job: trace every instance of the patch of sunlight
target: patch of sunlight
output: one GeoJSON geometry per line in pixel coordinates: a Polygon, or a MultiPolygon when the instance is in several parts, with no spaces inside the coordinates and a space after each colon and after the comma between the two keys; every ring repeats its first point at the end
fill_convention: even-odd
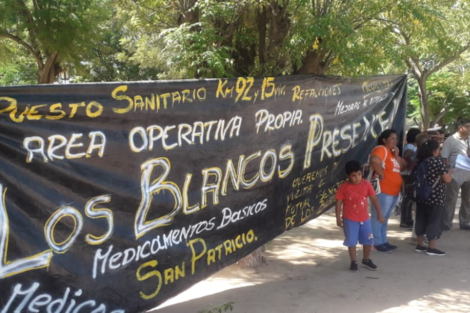
{"type": "Polygon", "coordinates": [[[404,230],[398,231],[388,229],[387,234],[388,237],[391,237],[395,239],[399,239],[404,240],[410,238],[410,237],[412,234],[412,232],[410,231],[402,231],[404,230]]]}
{"type": "Polygon", "coordinates": [[[213,277],[207,280],[202,281],[194,285],[188,289],[184,292],[174,297],[165,302],[153,310],[157,310],[165,307],[188,301],[195,299],[200,298],[219,293],[229,290],[239,288],[256,285],[264,283],[263,279],[258,281],[251,279],[252,280],[245,279],[233,278],[213,277]]]}
{"type": "Polygon", "coordinates": [[[282,249],[275,251],[270,251],[269,255],[277,259],[286,261],[292,264],[298,265],[303,264],[310,264],[315,265],[317,260],[313,259],[311,255],[317,256],[323,258],[329,258],[329,259],[337,257],[337,250],[333,249],[334,248],[342,247],[342,240],[313,239],[310,243],[306,244],[305,242],[299,243],[294,243],[289,245],[282,249]]]}
{"type": "Polygon", "coordinates": [[[343,240],[339,240],[323,239],[314,239],[313,242],[314,245],[319,247],[328,248],[333,248],[342,247],[343,240]]]}
{"type": "Polygon", "coordinates": [[[436,313],[444,312],[465,313],[470,312],[470,292],[459,290],[444,289],[439,292],[434,293],[411,301],[401,306],[388,309],[381,312],[385,313],[398,312],[413,313],[417,312],[436,313]]]}

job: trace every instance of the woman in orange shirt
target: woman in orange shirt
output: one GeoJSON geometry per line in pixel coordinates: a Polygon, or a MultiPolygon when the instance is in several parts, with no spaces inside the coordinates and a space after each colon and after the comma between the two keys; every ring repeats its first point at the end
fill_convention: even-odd
{"type": "Polygon", "coordinates": [[[377,196],[386,222],[378,224],[375,207],[371,209],[371,223],[374,239],[374,247],[376,251],[387,253],[398,248],[388,242],[387,237],[388,220],[393,210],[397,203],[401,189],[402,183],[401,171],[406,168],[406,161],[399,156],[399,150],[397,146],[397,134],[395,130],[391,129],[387,129],[380,134],[377,145],[372,151],[370,155],[370,165],[380,180],[380,187],[381,191],[377,196]]]}

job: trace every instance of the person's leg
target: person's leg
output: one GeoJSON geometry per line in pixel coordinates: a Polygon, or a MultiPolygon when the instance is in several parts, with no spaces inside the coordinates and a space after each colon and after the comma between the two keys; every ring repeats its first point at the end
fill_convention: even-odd
{"type": "Polygon", "coordinates": [[[411,208],[412,201],[405,195],[402,200],[401,207],[400,226],[401,227],[407,227],[411,226],[412,223],[411,208]]]}
{"type": "Polygon", "coordinates": [[[408,227],[412,226],[413,222],[412,215],[412,202],[406,195],[405,189],[405,185],[409,184],[410,180],[410,176],[408,175],[402,175],[403,179],[402,194],[403,195],[401,203],[400,227],[408,227]]]}
{"type": "Polygon", "coordinates": [[[360,224],[358,241],[363,247],[364,259],[369,259],[371,247],[374,243],[374,241],[372,233],[371,223],[370,219],[358,224],[360,224]]]}
{"type": "MultiPolygon", "coordinates": [[[[347,219],[343,219],[343,230],[345,237],[345,241],[344,239],[343,245],[348,247],[348,250],[350,254],[351,260],[353,260],[353,258],[350,253],[352,253],[351,248],[354,248],[354,254],[356,254],[356,246],[358,241],[359,235],[359,222],[352,221],[347,219]]],[[[354,260],[356,260],[356,256],[354,256],[354,260]]]]}
{"type": "Polygon", "coordinates": [[[388,227],[388,222],[392,212],[398,200],[398,196],[395,196],[385,195],[385,198],[383,202],[383,206],[381,201],[382,211],[383,212],[384,212],[384,208],[388,208],[389,209],[385,209],[385,213],[383,213],[385,220],[385,221],[382,225],[381,229],[381,233],[382,243],[385,243],[384,244],[388,243],[387,233],[388,227]]]}
{"type": "Polygon", "coordinates": [[[425,247],[424,243],[427,220],[427,215],[426,208],[424,204],[417,204],[416,206],[415,219],[415,229],[417,237],[417,245],[415,249],[416,252],[421,252],[426,251],[426,247],[425,247]]]}
{"type": "Polygon", "coordinates": [[[412,213],[413,225],[412,234],[412,238],[417,238],[416,231],[416,203],[414,201],[410,201],[410,206],[412,213]],[[414,214],[414,218],[413,216],[414,214]]]}
{"type": "MultiPolygon", "coordinates": [[[[371,217],[370,221],[374,240],[374,245],[376,246],[382,244],[381,231],[381,224],[378,222],[377,217],[377,213],[376,209],[372,203],[371,202],[371,207],[370,211],[371,213],[371,217]]],[[[381,193],[377,195],[379,202],[382,208],[382,204],[380,198],[381,193]]]]}
{"type": "Polygon", "coordinates": [[[345,239],[343,245],[347,246],[351,262],[349,270],[353,271],[357,271],[358,268],[356,252],[356,246],[358,241],[359,235],[359,231],[360,227],[359,222],[352,221],[347,219],[343,219],[343,230],[345,235],[345,239]]]}
{"type": "Polygon", "coordinates": [[[461,187],[461,203],[459,213],[459,219],[460,227],[464,229],[470,229],[470,182],[465,182],[461,187]]]}
{"type": "Polygon", "coordinates": [[[438,256],[445,255],[445,252],[436,249],[436,241],[442,233],[442,215],[444,211],[444,206],[432,205],[427,207],[427,218],[426,231],[426,235],[428,239],[428,246],[426,254],[431,255],[436,255],[438,256]]]}
{"type": "Polygon", "coordinates": [[[356,262],[357,262],[356,247],[357,246],[351,246],[353,247],[348,247],[348,250],[351,261],[356,262]]]}
{"type": "MultiPolygon", "coordinates": [[[[374,264],[370,258],[370,253],[373,242],[372,234],[371,233],[372,230],[371,225],[371,220],[367,220],[361,223],[360,224],[359,238],[359,243],[363,245],[363,256],[362,265],[367,268],[371,270],[376,270],[377,266],[374,264]]],[[[381,252],[387,252],[385,250],[381,252]]]]}
{"type": "Polygon", "coordinates": [[[442,223],[439,222],[442,221],[442,215],[444,211],[444,207],[436,205],[426,205],[426,214],[427,216],[425,233],[429,241],[438,239],[442,233],[442,223]]]}
{"type": "Polygon", "coordinates": [[[424,246],[424,235],[421,235],[417,236],[417,245],[420,246],[424,246]]]}
{"type": "Polygon", "coordinates": [[[411,226],[412,226],[414,222],[413,219],[412,215],[413,201],[406,197],[406,213],[405,211],[406,217],[406,223],[411,226]]]}
{"type": "Polygon", "coordinates": [[[453,220],[455,214],[455,210],[458,194],[460,187],[458,183],[454,180],[453,179],[450,183],[446,185],[445,204],[445,212],[443,220],[443,223],[444,229],[450,229],[452,228],[453,220]]]}
{"type": "Polygon", "coordinates": [[[363,245],[363,259],[367,260],[370,259],[371,245],[363,245]]]}

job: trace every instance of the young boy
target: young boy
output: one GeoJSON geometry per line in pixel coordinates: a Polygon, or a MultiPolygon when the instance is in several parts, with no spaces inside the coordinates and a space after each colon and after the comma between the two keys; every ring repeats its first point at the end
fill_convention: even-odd
{"type": "Polygon", "coordinates": [[[350,271],[358,271],[358,265],[356,255],[356,247],[358,240],[363,246],[363,256],[362,265],[371,270],[376,270],[377,267],[370,258],[371,247],[374,243],[368,209],[368,204],[367,197],[369,197],[377,211],[377,219],[382,224],[385,220],[382,214],[380,205],[372,186],[369,181],[362,179],[361,164],[354,160],[346,162],[345,169],[348,180],[339,187],[336,196],[336,213],[337,225],[344,229],[345,239],[343,245],[347,246],[351,260],[350,271]],[[344,213],[341,218],[341,208],[344,213]]]}

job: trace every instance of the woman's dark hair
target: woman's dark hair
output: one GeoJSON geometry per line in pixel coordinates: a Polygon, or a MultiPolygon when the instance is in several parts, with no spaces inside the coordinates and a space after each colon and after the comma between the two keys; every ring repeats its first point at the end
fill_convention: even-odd
{"type": "Polygon", "coordinates": [[[415,143],[416,141],[416,136],[420,134],[421,132],[421,130],[417,128],[410,128],[407,133],[406,138],[407,143],[415,143]]]}
{"type": "Polygon", "coordinates": [[[383,140],[389,138],[392,134],[396,134],[397,136],[397,132],[393,129],[387,129],[382,132],[378,138],[377,145],[382,145],[384,144],[383,140]]]}
{"type": "Polygon", "coordinates": [[[361,165],[362,164],[355,160],[351,160],[347,162],[345,166],[345,171],[347,175],[351,174],[351,173],[360,171],[362,170],[361,165]]]}
{"type": "Polygon", "coordinates": [[[428,158],[433,156],[434,151],[438,150],[440,145],[438,141],[434,140],[431,139],[424,142],[418,149],[417,157],[419,161],[423,161],[428,158]]]}

